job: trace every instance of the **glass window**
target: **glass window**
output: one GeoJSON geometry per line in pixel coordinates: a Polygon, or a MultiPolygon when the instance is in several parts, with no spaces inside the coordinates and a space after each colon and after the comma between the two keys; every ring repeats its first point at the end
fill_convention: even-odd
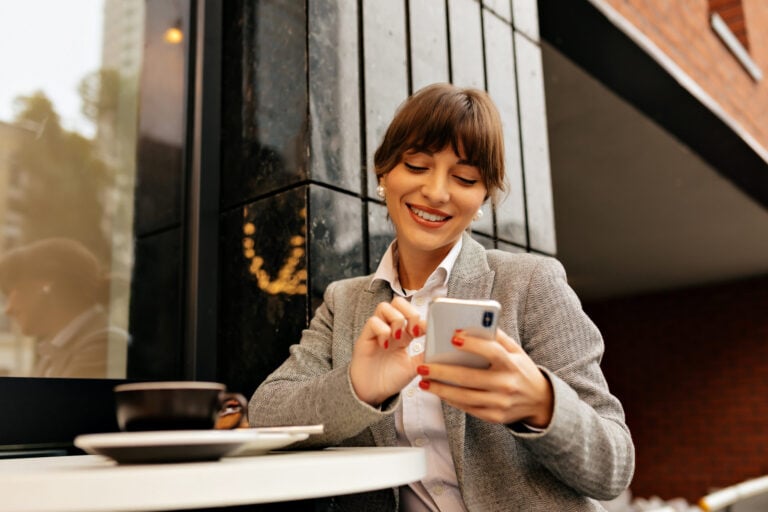
{"type": "MultiPolygon", "coordinates": [[[[128,335],[128,312],[133,251],[133,228],[139,77],[143,58],[144,0],[27,0],[0,4],[0,60],[3,64],[3,78],[0,82],[0,308],[0,376],[125,378],[128,335]]],[[[174,44],[174,34],[169,34],[169,44],[174,44]]]]}

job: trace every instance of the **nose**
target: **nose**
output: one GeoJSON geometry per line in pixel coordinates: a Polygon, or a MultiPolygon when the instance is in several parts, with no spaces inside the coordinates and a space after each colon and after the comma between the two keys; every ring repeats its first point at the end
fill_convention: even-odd
{"type": "Polygon", "coordinates": [[[449,202],[450,194],[448,187],[447,172],[439,169],[435,169],[425,175],[425,180],[422,186],[422,193],[431,203],[438,204],[449,202]]]}

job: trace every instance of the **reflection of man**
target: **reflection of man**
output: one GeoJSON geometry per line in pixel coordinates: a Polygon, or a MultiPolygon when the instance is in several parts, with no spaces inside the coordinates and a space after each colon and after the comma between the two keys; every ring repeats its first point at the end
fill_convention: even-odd
{"type": "Polygon", "coordinates": [[[10,251],[0,258],[0,289],[6,296],[6,314],[15,321],[22,333],[37,339],[35,367],[32,375],[43,377],[75,377],[104,378],[107,374],[109,335],[127,337],[126,332],[109,327],[107,311],[104,306],[108,303],[110,279],[103,274],[97,258],[80,244],[72,240],[52,237],[10,251]]]}

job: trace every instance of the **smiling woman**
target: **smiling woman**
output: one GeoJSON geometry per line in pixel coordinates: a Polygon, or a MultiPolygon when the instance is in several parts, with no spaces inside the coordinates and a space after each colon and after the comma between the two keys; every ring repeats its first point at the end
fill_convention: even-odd
{"type": "Polygon", "coordinates": [[[422,287],[428,276],[456,243],[479,210],[488,193],[479,169],[455,153],[452,147],[448,146],[437,152],[410,150],[404,154],[401,162],[380,178],[388,211],[397,232],[400,262],[415,262],[408,266],[401,264],[399,270],[401,283],[404,288],[417,289],[422,287]]]}
{"type": "Polygon", "coordinates": [[[494,104],[485,92],[442,84],[425,87],[407,99],[397,111],[374,157],[379,196],[384,200],[396,235],[373,275],[332,282],[325,291],[324,301],[288,358],[255,392],[249,405],[251,425],[325,424],[324,434],[305,441],[312,446],[421,446],[427,454],[427,475],[419,481],[392,491],[336,498],[341,508],[351,510],[603,510],[596,500],[613,498],[628,486],[634,469],[634,449],[620,402],[609,391],[600,368],[604,342],[567,283],[562,266],[552,258],[486,249],[469,237],[468,228],[485,201],[501,188],[504,178],[504,156],[501,126],[494,104]],[[476,368],[424,360],[424,335],[436,327],[427,323],[429,302],[443,297],[490,300],[502,307],[497,311],[498,327],[492,340],[473,336],[473,325],[462,326],[437,342],[490,362],[488,367],[476,368]]]}

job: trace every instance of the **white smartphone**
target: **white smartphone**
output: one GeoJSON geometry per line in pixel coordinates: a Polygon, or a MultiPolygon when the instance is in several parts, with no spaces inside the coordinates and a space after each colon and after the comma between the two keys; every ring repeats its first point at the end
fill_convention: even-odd
{"type": "Polygon", "coordinates": [[[478,368],[486,368],[490,365],[486,359],[478,355],[459,350],[452,344],[451,340],[457,328],[463,330],[469,335],[494,340],[496,336],[497,323],[501,308],[500,304],[494,300],[471,300],[447,298],[437,298],[430,303],[428,312],[425,363],[440,363],[460,365],[478,368]]]}

